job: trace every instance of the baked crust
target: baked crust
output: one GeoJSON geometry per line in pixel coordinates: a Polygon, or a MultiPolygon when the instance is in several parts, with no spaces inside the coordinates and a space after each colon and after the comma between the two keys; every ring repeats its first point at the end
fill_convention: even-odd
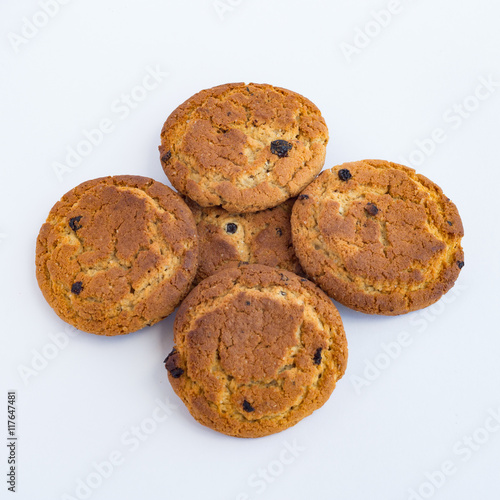
{"type": "Polygon", "coordinates": [[[464,233],[458,210],[437,185],[408,167],[380,160],[366,160],[344,164],[322,172],[299,197],[292,214],[292,234],[295,251],[305,272],[330,296],[346,306],[369,314],[398,315],[423,308],[435,302],[453,286],[465,261],[460,241],[464,233]]]}
{"type": "Polygon", "coordinates": [[[226,267],[236,267],[242,263],[253,264],[260,264],[288,270],[296,274],[304,275],[293,248],[290,219],[295,197],[273,208],[254,213],[238,214],[231,214],[219,207],[202,207],[187,198],[186,202],[193,213],[196,222],[199,239],[199,266],[195,280],[196,284],[226,267]]]}
{"type": "Polygon", "coordinates": [[[325,403],[345,371],[347,359],[347,344],[341,319],[331,300],[314,284],[289,272],[258,265],[244,265],[239,268],[228,268],[206,279],[191,292],[180,307],[174,323],[174,349],[165,361],[172,387],[184,402],[194,418],[204,425],[228,435],[240,437],[259,437],[279,432],[295,424],[325,403]]]}
{"type": "Polygon", "coordinates": [[[82,331],[103,335],[126,334],[157,322],[171,313],[188,292],[197,269],[198,247],[196,228],[192,214],[182,198],[165,185],[148,178],[137,176],[118,176],[95,179],[84,183],[69,191],[52,209],[38,236],[36,251],[36,275],[41,291],[49,304],[61,318],[82,331]]]}
{"type": "Polygon", "coordinates": [[[160,157],[164,171],[175,188],[204,207],[220,206],[233,213],[254,212],[275,206],[296,195],[318,174],[324,163],[328,138],[328,130],[319,110],[312,102],[295,92],[265,84],[232,83],[204,90],[191,97],[171,114],[164,125],[161,134],[160,157]]]}

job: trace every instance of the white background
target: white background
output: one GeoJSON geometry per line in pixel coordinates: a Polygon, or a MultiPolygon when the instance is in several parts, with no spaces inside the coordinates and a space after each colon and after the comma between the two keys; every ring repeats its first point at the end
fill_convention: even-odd
{"type": "Polygon", "coordinates": [[[500,411],[499,249],[500,29],[500,5],[494,0],[309,1],[222,0],[170,1],[150,0],[71,0],[39,30],[21,42],[23,25],[41,10],[36,0],[4,0],[0,8],[1,102],[0,246],[1,296],[0,471],[0,498],[35,500],[80,498],[105,499],[283,499],[402,500],[414,498],[497,500],[500,496],[500,428],[488,415],[500,411]],[[197,424],[171,389],[162,362],[172,347],[172,317],[149,329],[118,338],[105,338],[79,332],[73,336],[45,302],[34,278],[35,238],[52,205],[68,190],[86,180],[111,174],[139,174],[165,182],[157,151],[161,126],[173,108],[201,89],[233,81],[264,82],[292,89],[310,98],[322,110],[331,134],[325,168],[367,157],[412,162],[419,172],[433,179],[457,205],[465,225],[465,266],[455,288],[439,303],[423,311],[394,318],[368,316],[339,307],[347,331],[350,353],[347,373],[325,406],[291,429],[270,437],[245,441],[219,434],[197,424]],[[16,495],[6,491],[7,390],[17,390],[18,476],[16,495]],[[114,128],[79,164],[58,178],[53,167],[106,117],[114,128]],[[116,102],[142,82],[150,66],[168,74],[149,92],[134,91],[143,100],[127,110],[116,102]],[[110,459],[121,455],[120,464],[98,476],[94,465],[110,459]],[[498,83],[479,90],[482,101],[473,98],[481,78],[498,83]],[[396,13],[387,21],[372,14],[390,6],[396,13]],[[142,428],[144,441],[132,441],[134,427],[142,428]],[[426,142],[437,128],[440,144],[426,142]],[[394,345],[404,331],[405,347],[394,345]],[[419,140],[428,153],[415,153],[419,140]],[[469,111],[457,114],[464,101],[469,111]],[[176,409],[162,410],[167,400],[176,409]],[[88,492],[79,480],[92,483],[88,492]],[[449,474],[436,473],[444,464],[449,474]],[[295,447],[295,455],[282,450],[295,447]],[[359,34],[368,29],[370,39],[359,34]]]}

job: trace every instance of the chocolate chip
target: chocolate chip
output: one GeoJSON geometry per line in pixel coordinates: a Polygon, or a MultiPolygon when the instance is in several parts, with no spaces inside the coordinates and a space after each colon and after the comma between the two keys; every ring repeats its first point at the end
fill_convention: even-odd
{"type": "Polygon", "coordinates": [[[298,200],[304,200],[309,199],[309,196],[306,194],[302,194],[298,196],[298,200]]]}
{"type": "Polygon", "coordinates": [[[284,140],[276,140],[271,142],[271,153],[276,155],[281,158],[289,156],[288,155],[288,151],[292,149],[292,144],[284,140]]]}
{"type": "Polygon", "coordinates": [[[165,367],[173,378],[178,378],[184,373],[183,369],[178,367],[177,365],[178,351],[174,348],[170,353],[164,360],[165,367]]]}
{"type": "Polygon", "coordinates": [[[445,221],[447,222],[449,226],[452,226],[454,224],[450,221],[445,221]]]}
{"type": "Polygon", "coordinates": [[[74,294],[79,295],[83,289],[83,283],[80,281],[79,281],[72,284],[71,291],[74,294]]]}
{"type": "Polygon", "coordinates": [[[171,152],[170,150],[161,158],[162,162],[164,162],[165,163],[169,161],[171,157],[171,152]]]}
{"type": "Polygon", "coordinates": [[[318,348],[315,353],[313,358],[314,364],[319,365],[321,364],[322,358],[322,348],[318,348]]]}
{"type": "Polygon", "coordinates": [[[280,228],[276,228],[276,232],[279,237],[281,237],[283,233],[282,234],[282,229],[280,228]]]}
{"type": "Polygon", "coordinates": [[[238,227],[235,223],[227,223],[225,229],[226,233],[230,234],[234,234],[237,231],[238,227]]]}
{"type": "Polygon", "coordinates": [[[457,266],[458,264],[459,269],[462,269],[463,268],[465,264],[464,261],[457,261],[457,266]]]}
{"type": "Polygon", "coordinates": [[[82,218],[82,216],[78,216],[70,219],[69,224],[70,228],[74,231],[76,232],[77,231],[83,226],[79,224],[79,222],[82,218]]]}
{"type": "Polygon", "coordinates": [[[377,206],[373,203],[369,203],[365,206],[365,210],[369,215],[374,216],[378,214],[379,210],[377,206]]]}
{"type": "Polygon", "coordinates": [[[340,171],[339,169],[338,175],[339,179],[346,182],[347,181],[352,178],[352,175],[348,169],[341,169],[340,171]]]}
{"type": "Polygon", "coordinates": [[[243,405],[243,410],[247,412],[251,412],[255,411],[251,404],[246,400],[244,400],[243,405]]]}

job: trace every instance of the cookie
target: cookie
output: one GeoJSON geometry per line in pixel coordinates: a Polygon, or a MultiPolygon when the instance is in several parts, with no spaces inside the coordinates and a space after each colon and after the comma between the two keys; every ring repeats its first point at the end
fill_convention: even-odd
{"type": "Polygon", "coordinates": [[[347,359],[347,344],[341,319],[331,300],[313,283],[290,272],[259,265],[245,265],[238,268],[228,268],[206,279],[191,292],[180,307],[174,323],[174,348],[165,361],[172,387],[185,404],[194,418],[204,425],[225,434],[238,437],[259,437],[279,432],[295,424],[325,404],[345,370],[347,359]]]}
{"type": "Polygon", "coordinates": [[[457,208],[443,193],[441,189],[427,178],[404,166],[380,160],[366,160],[342,165],[323,172],[299,197],[292,214],[292,234],[295,251],[306,273],[330,296],[348,307],[370,314],[397,315],[424,308],[435,302],[453,286],[465,262],[461,242],[463,227],[457,208]]]}
{"type": "Polygon", "coordinates": [[[316,176],[323,166],[328,138],[328,130],[319,110],[312,102],[295,92],[265,84],[253,84],[236,83],[223,85],[202,91],[187,100],[170,115],[163,127],[161,134],[160,156],[163,169],[175,188],[204,207],[219,206],[233,213],[253,212],[273,207],[298,194],[316,176]]]}
{"type": "Polygon", "coordinates": [[[48,303],[62,319],[79,329],[91,333],[105,335],[125,334],[153,324],[169,315],[188,292],[197,269],[198,247],[196,228],[192,214],[182,198],[165,185],[148,178],[136,176],[117,176],[96,179],[84,183],[69,191],[52,209],[38,236],[36,251],[36,275],[41,290],[48,303]]]}
{"type": "Polygon", "coordinates": [[[192,211],[196,222],[199,238],[199,265],[195,284],[226,267],[236,267],[242,263],[259,264],[285,269],[298,274],[303,274],[292,244],[290,218],[295,197],[276,207],[259,212],[242,214],[231,214],[219,207],[201,207],[190,199],[185,200],[192,211]]]}

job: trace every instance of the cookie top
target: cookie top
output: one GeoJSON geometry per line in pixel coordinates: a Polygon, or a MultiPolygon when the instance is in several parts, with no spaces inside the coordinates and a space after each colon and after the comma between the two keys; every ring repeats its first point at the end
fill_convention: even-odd
{"type": "Polygon", "coordinates": [[[259,265],[245,265],[238,268],[228,268],[206,279],[190,293],[179,309],[174,325],[174,348],[165,361],[172,387],[184,402],[195,419],[204,425],[225,434],[238,437],[259,437],[279,432],[295,424],[325,403],[345,371],[347,359],[347,345],[341,319],[334,305],[322,291],[309,281],[290,272],[259,265]]]}
{"type": "Polygon", "coordinates": [[[191,200],[185,200],[193,213],[197,226],[199,238],[199,265],[195,284],[226,267],[237,267],[240,263],[260,264],[285,269],[298,274],[303,274],[292,244],[290,218],[295,197],[275,207],[258,212],[242,214],[231,214],[219,207],[211,207],[203,208],[191,200]]]}
{"type": "Polygon", "coordinates": [[[464,257],[460,242],[463,235],[463,226],[456,206],[446,197],[438,186],[412,169],[393,163],[377,160],[366,160],[342,165],[323,172],[299,197],[292,214],[292,233],[295,250],[305,272],[330,296],[348,307],[370,314],[397,315],[420,309],[435,302],[452,287],[464,263],[464,257]]]}
{"type": "Polygon", "coordinates": [[[189,209],[181,197],[166,186],[149,178],[134,176],[117,176],[96,179],[84,183],[69,191],[52,209],[38,236],[36,251],[36,274],[39,285],[48,303],[62,319],[79,329],[87,332],[104,335],[126,334],[155,323],[170,314],[186,294],[196,273],[198,245],[195,222],[189,209]]]}
{"type": "Polygon", "coordinates": [[[316,176],[323,166],[328,138],[328,130],[319,110],[312,102],[295,92],[265,84],[255,84],[234,83],[219,86],[199,92],[177,108],[169,117],[163,127],[161,134],[160,156],[164,171],[175,188],[204,207],[221,206],[232,213],[253,212],[273,207],[298,194],[316,176]]]}

